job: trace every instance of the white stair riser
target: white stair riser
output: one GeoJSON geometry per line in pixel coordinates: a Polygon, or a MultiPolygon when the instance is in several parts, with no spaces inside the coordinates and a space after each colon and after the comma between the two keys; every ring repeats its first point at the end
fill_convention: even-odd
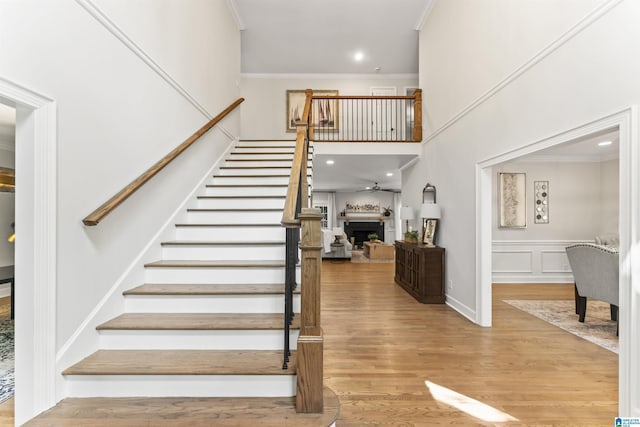
{"type": "Polygon", "coordinates": [[[268,241],[284,241],[286,232],[284,228],[279,226],[257,227],[243,227],[239,226],[227,227],[185,226],[187,227],[177,227],[176,232],[177,240],[213,241],[234,242],[249,242],[258,239],[268,241]]]}
{"type": "Polygon", "coordinates": [[[239,177],[233,177],[218,176],[214,177],[212,183],[217,184],[221,184],[226,185],[228,184],[235,185],[268,184],[288,185],[289,181],[289,176],[283,176],[255,177],[250,175],[246,175],[246,176],[238,178],[239,177]]]}
{"type": "Polygon", "coordinates": [[[236,260],[240,259],[247,260],[281,260],[285,259],[285,249],[284,245],[276,246],[263,246],[259,245],[253,246],[244,245],[240,246],[203,246],[195,245],[191,246],[179,245],[164,245],[162,251],[163,255],[163,259],[170,260],[236,260]]]}
{"type": "MultiPolygon", "coordinates": [[[[145,270],[145,277],[147,282],[154,283],[179,284],[185,283],[202,284],[257,284],[261,283],[274,284],[278,284],[283,283],[285,279],[284,268],[214,268],[208,267],[204,268],[198,267],[147,267],[145,270]]],[[[296,272],[298,284],[299,282],[299,267],[296,272]]]]}
{"type": "MultiPolygon", "coordinates": [[[[197,296],[146,296],[128,295],[125,299],[125,312],[132,313],[284,313],[284,294],[267,294],[265,295],[219,295],[197,296]]],[[[300,294],[293,294],[293,301],[294,312],[300,312],[300,294]]]]}
{"type": "MultiPolygon", "coordinates": [[[[233,166],[243,166],[241,165],[226,165],[232,167],[230,168],[219,169],[218,175],[273,175],[290,174],[290,167],[278,168],[253,168],[249,169],[237,168],[233,166]]],[[[310,173],[310,171],[307,172],[310,173]]]]}
{"type": "MultiPolygon", "coordinates": [[[[280,350],[284,348],[284,330],[228,330],[226,331],[100,331],[99,344],[101,349],[118,350],[125,350],[133,348],[143,348],[147,350],[280,350]]],[[[292,351],[296,349],[299,330],[290,330],[290,344],[292,351]]]]}
{"type": "Polygon", "coordinates": [[[262,224],[267,223],[276,224],[280,222],[282,218],[282,211],[189,211],[186,218],[188,223],[195,224],[250,224],[255,223],[262,224]]]}
{"type": "MultiPolygon", "coordinates": [[[[294,156],[293,153],[282,153],[270,154],[260,153],[254,154],[231,152],[228,158],[230,159],[253,160],[260,159],[283,160],[292,160],[294,156]]],[[[311,156],[308,158],[311,159],[311,156]]]]}
{"type": "Polygon", "coordinates": [[[251,197],[270,196],[285,196],[287,192],[287,187],[227,187],[216,186],[212,187],[205,187],[205,190],[199,195],[214,196],[226,195],[233,196],[247,196],[251,197]]]}
{"type": "Polygon", "coordinates": [[[275,147],[275,143],[274,146],[261,147],[251,146],[250,145],[244,146],[236,146],[233,151],[233,153],[242,153],[246,152],[255,153],[266,152],[271,153],[275,152],[280,153],[285,153],[293,155],[296,146],[292,145],[286,146],[282,145],[275,147]]]}
{"type": "MultiPolygon", "coordinates": [[[[272,166],[291,167],[292,163],[292,160],[280,160],[258,161],[244,160],[242,161],[225,161],[225,166],[230,167],[235,167],[239,166],[244,167],[256,167],[260,168],[272,166]]],[[[313,166],[311,161],[308,161],[308,168],[312,168],[313,166]]]]}
{"type": "Polygon", "coordinates": [[[251,198],[229,199],[205,198],[200,198],[196,200],[196,208],[207,209],[284,209],[285,198],[275,198],[271,199],[267,198],[251,198]]]}
{"type": "Polygon", "coordinates": [[[265,397],[294,396],[296,389],[296,376],[292,375],[133,375],[109,375],[105,376],[95,375],[81,376],[67,376],[67,397],[265,397]]]}

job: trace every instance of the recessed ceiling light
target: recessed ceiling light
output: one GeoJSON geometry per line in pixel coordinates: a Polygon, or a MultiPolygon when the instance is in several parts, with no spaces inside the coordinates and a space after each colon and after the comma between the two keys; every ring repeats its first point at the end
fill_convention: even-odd
{"type": "Polygon", "coordinates": [[[393,176],[393,173],[389,172],[388,173],[387,171],[386,176],[389,177],[393,176]]]}
{"type": "Polygon", "coordinates": [[[331,165],[335,164],[335,161],[333,160],[327,160],[326,163],[327,165],[331,165]]]}
{"type": "Polygon", "coordinates": [[[354,56],[355,61],[357,61],[359,62],[363,60],[364,56],[363,52],[361,51],[359,51],[355,53],[354,56]]]}
{"type": "Polygon", "coordinates": [[[600,142],[599,141],[598,146],[604,147],[602,146],[607,146],[612,144],[612,141],[601,141],[603,142],[600,142]]]}
{"type": "Polygon", "coordinates": [[[365,187],[365,190],[370,190],[371,188],[372,187],[369,186],[365,187]]]}

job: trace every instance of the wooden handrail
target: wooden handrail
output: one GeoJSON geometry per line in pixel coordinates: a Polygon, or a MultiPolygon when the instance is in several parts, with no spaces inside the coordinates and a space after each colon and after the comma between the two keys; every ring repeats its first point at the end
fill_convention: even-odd
{"type": "MultiPolygon", "coordinates": [[[[288,188],[281,222],[284,227],[294,227],[299,226],[300,222],[296,217],[296,209],[300,187],[302,185],[301,174],[303,167],[308,161],[307,130],[309,115],[311,106],[312,90],[306,89],[306,98],[302,116],[300,121],[296,124],[297,130],[296,146],[294,156],[288,188]]],[[[300,203],[307,203],[303,198],[300,203]]],[[[306,189],[302,194],[307,194],[306,189]]],[[[303,178],[306,180],[306,173],[303,178]]],[[[306,205],[301,206],[306,208],[306,205]]],[[[306,166],[304,168],[306,172],[306,166]]]]}
{"type": "Polygon", "coordinates": [[[245,98],[239,98],[219,114],[207,123],[181,144],[169,153],[111,198],[82,220],[86,226],[95,226],[111,212],[128,198],[154,176],[195,142],[203,135],[243,102],[245,98]]]}

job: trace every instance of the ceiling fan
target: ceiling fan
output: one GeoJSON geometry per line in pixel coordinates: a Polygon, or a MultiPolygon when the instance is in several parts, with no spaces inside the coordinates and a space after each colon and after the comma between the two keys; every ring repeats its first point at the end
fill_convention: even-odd
{"type": "Polygon", "coordinates": [[[367,187],[363,190],[356,190],[359,192],[370,192],[372,193],[380,191],[387,192],[395,192],[395,190],[394,189],[386,188],[381,188],[376,181],[373,186],[369,187],[367,187]]]}

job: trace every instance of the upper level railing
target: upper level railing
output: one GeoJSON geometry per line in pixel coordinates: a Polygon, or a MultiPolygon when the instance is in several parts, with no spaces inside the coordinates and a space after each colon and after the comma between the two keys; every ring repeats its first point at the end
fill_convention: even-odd
{"type": "Polygon", "coordinates": [[[417,88],[412,96],[313,96],[312,101],[309,124],[309,139],[313,141],[326,142],[422,142],[422,90],[417,88]]]}
{"type": "Polygon", "coordinates": [[[95,226],[103,219],[160,171],[189,147],[214,126],[219,122],[244,101],[244,98],[239,98],[222,111],[222,112],[208,122],[186,140],[143,173],[120,191],[82,220],[86,226],[95,226]]]}

